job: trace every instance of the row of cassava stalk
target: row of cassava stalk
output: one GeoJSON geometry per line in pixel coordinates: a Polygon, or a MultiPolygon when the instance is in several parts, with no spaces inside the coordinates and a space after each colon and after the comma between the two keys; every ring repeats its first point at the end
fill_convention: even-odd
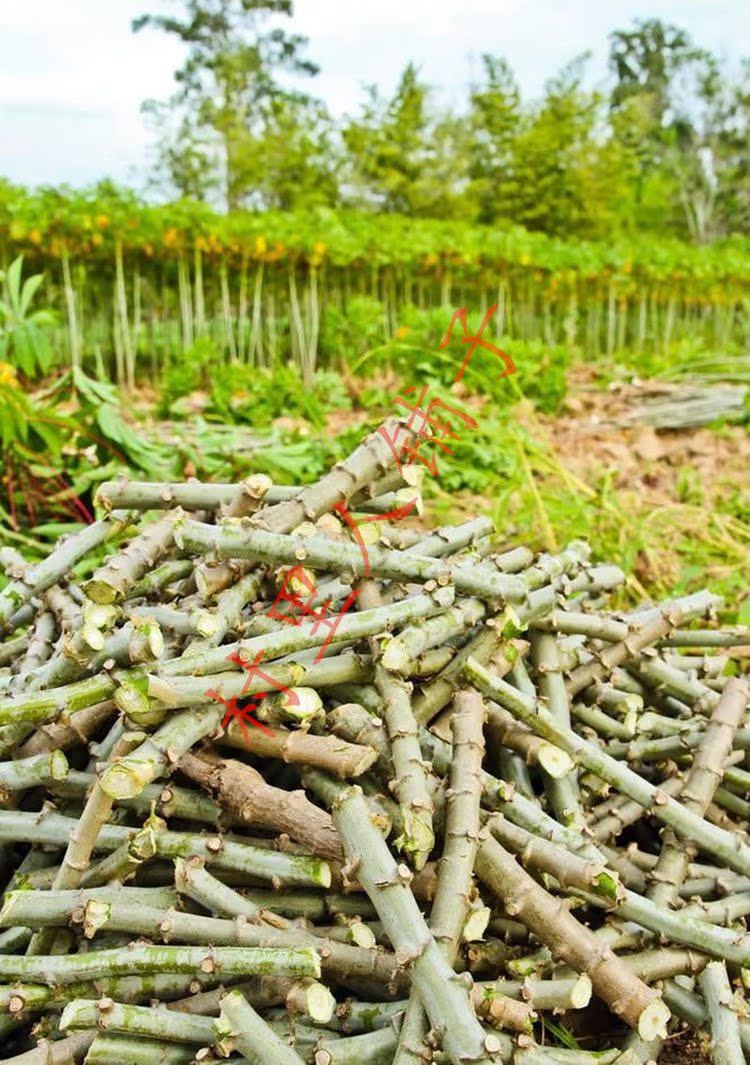
{"type": "Polygon", "coordinates": [[[216,213],[197,203],[149,205],[130,195],[100,198],[36,195],[0,189],[0,268],[22,253],[29,269],[45,273],[45,295],[60,317],[54,347],[72,363],[132,387],[137,379],[157,382],[172,360],[181,362],[184,349],[207,344],[229,361],[271,367],[293,360],[306,378],[343,348],[374,349],[409,324],[414,311],[474,307],[479,318],[496,302],[495,336],[579,347],[587,357],[626,351],[659,353],[680,341],[715,352],[748,345],[750,265],[747,241],[737,239],[701,247],[662,240],[624,240],[617,243],[564,241],[524,229],[341,211],[313,217],[308,212],[216,213]],[[378,305],[368,304],[368,326],[341,322],[357,296],[377,301],[382,319],[378,329],[371,327],[378,305]]]}
{"type": "MultiPolygon", "coordinates": [[[[740,1065],[750,1047],[744,992],[750,961],[750,841],[748,685],[731,657],[750,635],[714,624],[720,601],[708,591],[624,611],[613,606],[623,575],[616,565],[592,563],[588,545],[575,541],[557,555],[536,555],[523,544],[499,542],[484,518],[428,531],[392,513],[420,495],[414,466],[395,461],[392,421],[315,484],[287,489],[252,474],[240,485],[111,483],[100,490],[101,519],[65,538],[34,567],[9,547],[0,550],[8,580],[0,594],[0,1044],[3,1062],[158,1065],[233,1060],[269,1065],[418,1065],[425,1062],[581,1065],[655,1061],[667,1037],[685,1023],[701,1033],[716,1065],[740,1065]],[[554,1021],[574,1033],[577,1049],[560,1046],[554,1021]],[[298,594],[281,619],[279,590],[298,594]],[[228,715],[251,702],[252,722],[228,715]]],[[[419,453],[431,443],[400,426],[419,453]]]]}
{"type": "Polygon", "coordinates": [[[376,337],[362,335],[353,337],[360,350],[376,347],[393,338],[413,343],[419,330],[405,326],[418,312],[443,308],[447,316],[458,306],[477,307],[478,322],[490,304],[498,304],[492,332],[498,337],[578,348],[590,359],[619,352],[658,353],[676,343],[700,344],[707,350],[723,350],[745,342],[749,334],[746,293],[695,295],[685,279],[672,283],[610,276],[561,279],[519,264],[410,267],[399,263],[362,268],[359,262],[346,266],[297,260],[264,262],[247,257],[235,268],[226,257],[180,252],[163,264],[132,251],[127,257],[117,242],[112,262],[102,267],[78,263],[67,253],[59,260],[30,256],[30,267],[45,269],[47,297],[59,313],[54,346],[74,366],[79,365],[132,389],[138,379],[157,383],[169,366],[180,365],[186,347],[200,357],[208,351],[227,362],[273,368],[293,362],[307,382],[349,338],[351,327],[342,335],[339,323],[364,296],[370,317],[381,315],[376,337]]]}

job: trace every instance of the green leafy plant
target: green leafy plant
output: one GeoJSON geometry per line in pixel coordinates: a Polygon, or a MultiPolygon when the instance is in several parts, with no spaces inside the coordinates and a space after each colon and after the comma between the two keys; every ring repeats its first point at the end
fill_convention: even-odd
{"type": "Polygon", "coordinates": [[[43,280],[43,275],[37,274],[22,281],[23,256],[18,256],[6,271],[0,271],[0,283],[2,287],[2,298],[0,302],[0,359],[9,362],[27,376],[48,370],[52,361],[52,352],[47,329],[55,324],[55,316],[50,309],[32,310],[32,304],[43,280]]]}
{"type": "Polygon", "coordinates": [[[240,424],[260,428],[267,427],[280,418],[303,419],[317,428],[324,426],[328,410],[348,408],[351,404],[340,375],[327,371],[319,371],[310,385],[305,385],[299,372],[294,366],[282,366],[273,370],[232,363],[228,365],[217,361],[214,365],[189,363],[185,368],[177,367],[168,374],[160,412],[175,417],[193,416],[196,403],[205,418],[231,424],[240,424]],[[193,396],[198,390],[205,395],[193,396]]]}
{"type": "MultiPolygon", "coordinates": [[[[509,355],[516,367],[516,374],[504,377],[504,363],[494,352],[478,347],[473,353],[462,380],[462,391],[487,396],[495,409],[506,409],[523,396],[533,401],[540,411],[551,415],[558,411],[567,391],[567,371],[572,362],[571,350],[561,345],[551,345],[539,340],[524,340],[493,334],[492,323],[482,338],[509,355]]],[[[394,371],[408,384],[423,383],[427,378],[448,387],[454,378],[465,355],[459,327],[454,332],[452,340],[445,349],[440,347],[450,321],[450,311],[446,308],[421,309],[409,306],[404,308],[395,337],[373,347],[351,362],[351,370],[366,377],[378,371],[394,371]]],[[[478,329],[485,307],[468,308],[468,330],[478,329]]],[[[375,303],[376,318],[380,321],[385,311],[383,305],[375,303]]],[[[374,393],[369,393],[367,399],[374,402],[374,393]]]]}

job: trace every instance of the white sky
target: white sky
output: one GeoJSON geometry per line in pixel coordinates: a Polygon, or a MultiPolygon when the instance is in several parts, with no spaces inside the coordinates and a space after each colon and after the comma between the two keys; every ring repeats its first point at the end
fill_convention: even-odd
{"type": "MultiPolygon", "coordinates": [[[[624,0],[367,0],[296,0],[293,29],[310,37],[308,55],[322,67],[322,74],[305,84],[337,113],[356,111],[364,84],[376,82],[389,93],[406,61],[415,60],[425,81],[443,90],[443,99],[460,103],[483,50],[507,56],[527,96],[538,95],[546,78],[581,51],[593,49],[596,61],[591,70],[599,79],[605,76],[606,38],[611,29],[627,27],[635,17],[660,17],[688,29],[697,42],[734,61],[750,51],[750,5],[744,0],[653,0],[649,3],[624,0]]],[[[131,34],[130,20],[144,11],[180,9],[173,0],[0,0],[0,174],[20,183],[89,183],[106,175],[140,185],[147,168],[149,137],[138,108],[145,97],[165,98],[172,90],[172,73],[183,55],[177,43],[154,30],[131,34]]]]}

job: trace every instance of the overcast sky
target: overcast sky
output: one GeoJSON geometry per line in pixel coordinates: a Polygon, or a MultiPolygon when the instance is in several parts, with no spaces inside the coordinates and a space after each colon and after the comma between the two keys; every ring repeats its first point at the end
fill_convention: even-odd
{"type": "MultiPolygon", "coordinates": [[[[592,78],[604,78],[607,34],[639,17],[659,17],[687,28],[696,41],[733,61],[750,52],[750,4],[745,0],[689,0],[640,3],[627,0],[385,0],[296,0],[293,29],[310,37],[309,55],[323,70],[310,86],[337,114],[356,111],[364,84],[375,82],[389,92],[406,61],[415,60],[424,79],[442,90],[444,100],[460,103],[483,50],[505,55],[511,61],[526,96],[537,96],[546,77],[583,50],[593,49],[592,78]]],[[[140,115],[140,102],[147,97],[165,98],[172,90],[172,73],[183,57],[179,45],[154,30],[131,34],[131,19],[146,10],[178,9],[176,0],[0,0],[0,174],[20,183],[89,183],[106,175],[140,185],[148,167],[149,134],[140,115]]]]}

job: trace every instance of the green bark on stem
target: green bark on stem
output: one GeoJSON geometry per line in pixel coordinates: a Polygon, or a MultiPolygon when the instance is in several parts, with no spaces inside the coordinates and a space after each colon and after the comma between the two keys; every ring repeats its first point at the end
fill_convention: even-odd
{"type": "Polygon", "coordinates": [[[76,955],[32,956],[0,956],[0,979],[5,980],[28,980],[63,984],[110,977],[167,972],[191,974],[197,971],[222,975],[284,975],[298,977],[319,977],[320,963],[317,952],[309,948],[279,948],[156,946],[132,945],[125,949],[100,950],[76,955]]]}
{"type": "Polygon", "coordinates": [[[192,1065],[195,1059],[195,1048],[191,1046],[183,1046],[178,1044],[166,1045],[162,1042],[124,1035],[98,1032],[95,1036],[86,1058],[86,1065],[159,1065],[192,1065]]]}
{"type": "Polygon", "coordinates": [[[477,624],[486,615],[486,605],[477,599],[468,599],[458,603],[441,614],[406,627],[396,636],[386,643],[382,655],[382,663],[384,668],[405,678],[409,676],[419,655],[430,648],[441,645],[477,624]]]}
{"type": "Polygon", "coordinates": [[[260,1065],[305,1065],[303,1058],[273,1031],[239,991],[231,991],[221,1001],[221,1017],[213,1023],[216,1044],[225,1056],[233,1050],[238,1050],[250,1061],[260,1065]]]}
{"type": "Polygon", "coordinates": [[[708,1013],[711,1037],[710,1042],[711,1059],[714,1065],[743,1065],[745,1059],[741,1043],[739,1019],[736,1011],[733,1007],[733,996],[725,964],[719,961],[715,961],[708,964],[698,978],[699,983],[708,1013]]]}
{"type": "Polygon", "coordinates": [[[396,464],[397,454],[393,442],[398,440],[398,446],[408,443],[412,434],[396,418],[391,418],[369,436],[342,462],[338,463],[327,473],[315,483],[304,488],[292,499],[266,508],[255,515],[253,521],[259,528],[271,533],[287,533],[304,521],[315,521],[339,502],[346,501],[376,478],[385,474],[396,464]]]}
{"type": "MultiPolygon", "coordinates": [[[[750,689],[745,681],[738,678],[729,678],[719,701],[706,728],[702,743],[696,752],[679,799],[684,807],[699,817],[704,817],[722,777],[727,759],[731,753],[734,736],[742,721],[750,698],[750,689]]],[[[657,904],[675,906],[679,899],[679,892],[693,854],[691,844],[679,840],[673,829],[666,827],[663,833],[661,850],[658,861],[650,875],[652,882],[648,895],[657,904]]]]}
{"type": "MultiPolygon", "coordinates": [[[[539,680],[539,694],[550,715],[565,728],[570,728],[570,705],[555,638],[547,634],[537,634],[532,637],[532,653],[539,680]]],[[[580,802],[580,795],[576,770],[573,766],[568,773],[562,776],[546,776],[545,787],[552,807],[558,819],[565,824],[581,827],[584,823],[584,817],[580,802]]]]}
{"type": "Polygon", "coordinates": [[[567,682],[568,691],[573,696],[595,681],[603,679],[617,666],[637,655],[640,651],[666,636],[679,625],[691,619],[712,613],[721,606],[722,599],[707,592],[699,592],[683,599],[671,601],[660,608],[648,611],[632,627],[626,638],[611,644],[597,654],[596,659],[573,670],[567,682]]]}
{"type": "Polygon", "coordinates": [[[486,837],[481,844],[477,856],[477,874],[503,903],[506,912],[512,917],[518,917],[550,950],[554,958],[564,962],[577,972],[589,975],[595,991],[616,1015],[620,1017],[644,1039],[651,1039],[658,1035],[665,1035],[669,1012],[659,996],[623,966],[619,958],[569,912],[563,901],[549,894],[521,868],[513,857],[493,837],[486,837]]]}
{"type": "Polygon", "coordinates": [[[111,931],[180,941],[198,947],[207,943],[222,947],[291,950],[300,947],[319,952],[326,975],[344,983],[362,981],[385,987],[396,978],[396,962],[393,956],[381,950],[363,948],[314,935],[265,910],[249,918],[243,913],[235,920],[208,917],[148,906],[139,901],[95,900],[95,904],[81,915],[78,894],[17,891],[7,894],[0,916],[0,925],[29,920],[46,927],[62,927],[75,917],[81,918],[91,931],[111,931]]]}
{"type": "MultiPolygon", "coordinates": [[[[438,868],[438,880],[429,923],[432,934],[449,963],[453,964],[470,906],[473,872],[479,836],[479,812],[481,792],[481,767],[484,750],[483,729],[485,711],[478,693],[460,691],[455,698],[455,712],[451,720],[454,740],[454,758],[451,769],[443,855],[438,868]]],[[[429,1026],[420,999],[414,993],[409,1002],[402,1025],[394,1065],[407,1065],[420,1062],[429,1026]]],[[[513,1029],[529,1030],[529,1009],[513,1002],[497,991],[495,1017],[501,1026],[513,1029]]]]}
{"type": "Polygon", "coordinates": [[[121,602],[127,595],[133,584],[144,576],[168,550],[172,545],[175,526],[182,513],[176,509],[148,526],[124,548],[98,569],[84,587],[87,596],[93,601],[100,604],[111,604],[121,602]]]}
{"type": "Polygon", "coordinates": [[[219,558],[247,558],[274,565],[294,565],[301,562],[311,569],[333,570],[350,575],[352,580],[368,576],[368,571],[375,577],[424,582],[435,580],[441,585],[453,584],[459,593],[491,601],[519,602],[524,600],[528,590],[522,577],[504,575],[485,563],[448,562],[374,546],[369,548],[367,561],[358,546],[317,535],[308,538],[268,532],[243,523],[209,526],[186,519],[174,530],[179,547],[197,554],[212,552],[219,558]]]}
{"type": "Polygon", "coordinates": [[[49,721],[64,711],[69,715],[108,699],[116,689],[116,682],[105,673],[73,684],[45,691],[21,694],[0,700],[0,725],[22,725],[30,727],[49,721]]]}
{"type": "MultiPolygon", "coordinates": [[[[53,881],[52,890],[64,890],[78,887],[89,865],[99,832],[110,816],[113,802],[102,790],[97,779],[85,804],[81,815],[71,833],[61,864],[53,881]]],[[[27,950],[28,954],[51,954],[53,938],[47,930],[34,934],[27,950]]],[[[115,743],[113,758],[126,753],[141,741],[141,734],[127,734],[115,743]]]]}
{"type": "MultiPolygon", "coordinates": [[[[182,657],[163,664],[159,674],[165,677],[185,675],[205,675],[226,670],[228,657],[235,655],[250,663],[261,651],[265,662],[307,649],[319,647],[330,638],[330,630],[314,619],[295,625],[282,625],[278,631],[210,649],[195,652],[190,647],[182,657]]],[[[453,600],[453,589],[439,588],[431,594],[427,593],[409,597],[400,602],[370,610],[345,614],[338,623],[333,639],[337,643],[353,641],[397,629],[414,618],[428,618],[449,608],[453,600]]]]}
{"type": "Polygon", "coordinates": [[[64,780],[69,770],[67,758],[62,751],[54,751],[7,762],[0,762],[0,798],[4,792],[16,792],[47,785],[52,782],[64,780]]]}
{"type": "Polygon", "coordinates": [[[23,578],[11,581],[0,593],[0,632],[9,623],[15,612],[33,597],[41,594],[66,575],[78,561],[108,539],[120,532],[128,516],[116,511],[109,520],[98,521],[65,539],[41,562],[27,571],[23,578]]]}
{"type": "Polygon", "coordinates": [[[462,673],[467,660],[471,657],[484,664],[492,660],[503,643],[502,635],[494,629],[487,628],[483,630],[458,652],[451,662],[435,678],[425,685],[413,701],[413,711],[418,724],[426,726],[450,702],[461,681],[462,673]]]}
{"type": "MultiPolygon", "coordinates": [[[[347,653],[308,663],[290,660],[270,664],[262,671],[276,682],[275,687],[302,687],[323,688],[341,684],[367,682],[372,679],[372,662],[369,655],[347,653]]],[[[165,678],[155,675],[136,679],[137,686],[145,688],[145,694],[162,702],[166,707],[177,708],[206,704],[206,678],[198,676],[165,678]]],[[[211,686],[220,692],[225,700],[268,690],[269,681],[259,676],[255,678],[244,671],[237,670],[211,676],[211,686]]],[[[223,708],[217,708],[217,725],[223,717],[223,708]]]]}
{"type": "Polygon", "coordinates": [[[208,1046],[213,1042],[213,1027],[210,1019],[172,1011],[165,1008],[118,1003],[106,997],[97,1000],[79,998],[66,1005],[60,1020],[61,1031],[95,1028],[99,1030],[136,1036],[143,1036],[171,1042],[182,1042],[208,1046]]]}
{"type": "MultiPolygon", "coordinates": [[[[330,867],[318,859],[252,846],[233,838],[168,831],[160,831],[157,837],[158,855],[171,860],[196,854],[204,859],[215,869],[232,871],[263,879],[277,879],[282,883],[326,887],[330,885],[330,867]]],[[[54,813],[39,814],[0,810],[0,841],[18,841],[64,847],[77,820],[54,813]]],[[[130,840],[134,834],[134,829],[106,823],[97,837],[96,850],[111,852],[130,840]]]]}

